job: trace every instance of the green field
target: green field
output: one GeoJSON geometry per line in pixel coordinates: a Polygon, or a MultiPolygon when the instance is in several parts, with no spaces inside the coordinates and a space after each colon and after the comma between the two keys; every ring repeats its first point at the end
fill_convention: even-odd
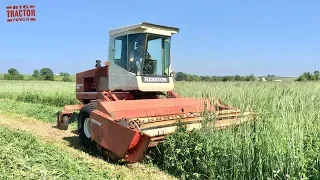
{"type": "MultiPolygon", "coordinates": [[[[201,82],[176,82],[175,91],[185,97],[215,96],[221,99],[227,104],[244,109],[248,107],[253,108],[257,115],[256,123],[222,131],[217,131],[213,129],[204,129],[190,133],[179,132],[168,137],[167,141],[156,150],[150,152],[149,157],[142,163],[150,168],[155,166],[164,172],[177,178],[198,179],[289,179],[320,179],[320,166],[319,161],[320,137],[319,133],[320,127],[320,83],[316,82],[216,82],[209,83],[201,82]]],[[[11,163],[11,166],[0,165],[1,170],[6,175],[17,178],[21,177],[38,178],[42,176],[39,169],[47,163],[50,168],[45,169],[47,179],[53,178],[59,173],[65,178],[84,178],[87,171],[80,172],[88,166],[80,161],[73,161],[68,154],[58,153],[53,153],[57,150],[53,143],[48,145],[34,140],[32,135],[24,132],[17,132],[10,129],[0,128],[1,137],[7,134],[8,138],[0,138],[1,147],[0,152],[0,164],[11,163]],[[25,148],[24,144],[29,144],[35,142],[32,147],[42,146],[39,148],[25,148]],[[60,170],[67,167],[72,175],[69,175],[60,170]],[[30,161],[35,154],[41,154],[36,160],[30,161]],[[65,165],[56,166],[55,161],[62,162],[65,165]],[[27,173],[26,167],[33,169],[27,173]],[[14,155],[17,150],[19,155],[14,155]]],[[[65,104],[72,104],[78,102],[75,97],[75,82],[41,82],[19,81],[0,81],[0,114],[5,114],[33,118],[39,121],[51,123],[55,122],[55,112],[65,104]]],[[[88,176],[101,178],[109,176],[114,177],[118,174],[123,174],[124,169],[114,170],[106,169],[105,171],[93,168],[88,176]]],[[[151,172],[149,177],[140,175],[142,179],[151,178],[151,172]]],[[[132,169],[137,171],[138,167],[132,169]]],[[[162,178],[161,174],[156,176],[162,178]]]]}

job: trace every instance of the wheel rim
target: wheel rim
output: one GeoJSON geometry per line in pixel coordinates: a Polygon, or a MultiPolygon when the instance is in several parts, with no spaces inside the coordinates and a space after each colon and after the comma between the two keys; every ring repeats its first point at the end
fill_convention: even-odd
{"type": "Polygon", "coordinates": [[[63,122],[67,122],[69,118],[67,117],[69,116],[63,116],[63,122]]]}
{"type": "Polygon", "coordinates": [[[91,134],[90,123],[90,118],[86,118],[84,122],[84,132],[87,138],[91,138],[91,134]]]}

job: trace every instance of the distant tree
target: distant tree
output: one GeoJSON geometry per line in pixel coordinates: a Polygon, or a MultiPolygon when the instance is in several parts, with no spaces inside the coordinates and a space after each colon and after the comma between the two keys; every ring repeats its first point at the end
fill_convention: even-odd
{"type": "Polygon", "coordinates": [[[235,81],[235,77],[233,76],[223,76],[222,79],[222,81],[226,82],[227,81],[235,81]]]}
{"type": "Polygon", "coordinates": [[[36,78],[38,81],[44,81],[45,80],[43,76],[42,77],[41,75],[36,78]]]}
{"type": "Polygon", "coordinates": [[[9,68],[11,69],[8,69],[8,74],[12,75],[16,75],[20,74],[17,69],[13,68],[9,68]]]}
{"type": "Polygon", "coordinates": [[[69,73],[65,72],[61,72],[60,75],[61,76],[63,76],[62,81],[67,82],[71,82],[72,80],[69,73]]]}
{"type": "Polygon", "coordinates": [[[320,72],[316,70],[317,71],[314,71],[315,80],[320,80],[320,72]]]}
{"type": "Polygon", "coordinates": [[[66,72],[60,72],[60,74],[58,75],[63,76],[70,76],[70,74],[66,72]]]}
{"type": "Polygon", "coordinates": [[[307,81],[306,77],[302,75],[301,75],[294,81],[307,81]]]}
{"type": "Polygon", "coordinates": [[[187,75],[185,73],[181,72],[177,72],[175,77],[176,81],[184,81],[188,78],[186,78],[187,75]]]}
{"type": "Polygon", "coordinates": [[[268,81],[272,81],[275,80],[275,75],[269,75],[269,73],[265,79],[268,81]]]}
{"type": "Polygon", "coordinates": [[[72,80],[70,76],[63,76],[63,77],[62,81],[67,82],[71,82],[72,80]]]}
{"type": "Polygon", "coordinates": [[[201,77],[197,75],[189,74],[185,74],[185,77],[183,79],[186,81],[201,81],[201,77]]]}
{"type": "Polygon", "coordinates": [[[255,78],[253,74],[250,75],[245,78],[245,81],[255,81],[255,78]]]}
{"type": "Polygon", "coordinates": [[[48,80],[53,81],[54,80],[54,76],[53,71],[49,68],[42,68],[40,71],[40,75],[45,79],[43,80],[48,80]]]}
{"type": "Polygon", "coordinates": [[[218,81],[218,77],[216,76],[211,76],[212,81],[218,81]]]}
{"type": "Polygon", "coordinates": [[[4,74],[4,80],[13,80],[13,76],[9,74],[4,74]]]}
{"type": "Polygon", "coordinates": [[[241,81],[241,76],[240,75],[236,75],[234,79],[236,80],[234,81],[241,81]]]}
{"type": "Polygon", "coordinates": [[[189,81],[193,81],[193,76],[189,74],[186,74],[186,79],[184,80],[189,81]]]}
{"type": "Polygon", "coordinates": [[[9,70],[8,68],[8,74],[4,74],[4,79],[7,80],[23,80],[24,78],[24,76],[18,72],[18,70],[14,68],[10,68],[9,70]]]}
{"type": "Polygon", "coordinates": [[[205,81],[209,82],[213,80],[212,79],[210,76],[202,76],[200,77],[201,81],[205,81]]]}
{"type": "Polygon", "coordinates": [[[308,81],[312,81],[316,79],[314,75],[313,74],[309,72],[306,72],[302,75],[305,76],[308,81]]]}
{"type": "Polygon", "coordinates": [[[295,81],[313,81],[320,80],[319,73],[319,71],[314,71],[314,73],[306,72],[305,72],[298,77],[295,81]]]}
{"type": "Polygon", "coordinates": [[[39,70],[34,70],[32,75],[34,78],[38,78],[39,74],[39,70]]]}

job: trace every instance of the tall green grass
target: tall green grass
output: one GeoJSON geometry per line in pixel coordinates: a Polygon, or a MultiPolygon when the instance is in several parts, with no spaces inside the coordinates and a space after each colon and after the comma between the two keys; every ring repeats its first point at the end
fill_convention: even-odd
{"type": "Polygon", "coordinates": [[[12,81],[0,80],[0,99],[7,99],[14,100],[22,102],[36,103],[45,105],[63,107],[64,105],[80,103],[76,98],[75,91],[75,82],[61,82],[39,81],[12,81]]]}
{"type": "MultiPolygon", "coordinates": [[[[171,174],[188,179],[288,179],[319,179],[320,168],[319,163],[320,157],[319,153],[320,145],[319,125],[320,117],[320,84],[315,82],[300,83],[296,82],[215,82],[211,83],[197,82],[177,82],[174,90],[184,97],[191,97],[216,96],[227,104],[244,109],[248,107],[252,108],[257,114],[257,120],[255,124],[241,126],[236,129],[229,129],[222,131],[208,129],[187,133],[181,131],[172,135],[158,148],[150,153],[153,162],[171,174]]],[[[0,81],[4,88],[0,88],[0,97],[14,100],[61,107],[65,104],[72,104],[77,102],[74,91],[74,83],[50,82],[35,82],[31,84],[23,82],[8,82],[0,81]]]]}
{"type": "Polygon", "coordinates": [[[188,134],[182,131],[171,136],[167,140],[160,148],[160,153],[154,151],[154,162],[167,171],[175,175],[189,179],[286,179],[290,177],[293,179],[320,179],[320,168],[319,164],[320,156],[319,152],[320,144],[320,138],[319,134],[320,128],[320,84],[312,83],[245,83],[239,84],[235,83],[217,84],[219,90],[212,84],[185,84],[184,90],[190,87],[190,91],[181,91],[186,95],[190,95],[199,96],[204,93],[216,94],[229,103],[242,108],[249,104],[257,114],[257,120],[255,124],[241,126],[237,129],[228,129],[224,131],[218,131],[210,129],[205,129],[188,134]],[[198,87],[199,91],[191,91],[192,87],[198,87]]]}

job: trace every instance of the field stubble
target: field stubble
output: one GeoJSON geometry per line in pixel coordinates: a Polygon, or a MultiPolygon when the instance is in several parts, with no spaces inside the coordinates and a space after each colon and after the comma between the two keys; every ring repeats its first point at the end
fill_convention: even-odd
{"type": "MultiPolygon", "coordinates": [[[[171,174],[188,179],[248,179],[249,176],[253,179],[284,179],[288,178],[295,179],[318,179],[320,171],[319,158],[320,138],[319,134],[320,106],[320,84],[313,82],[300,83],[296,82],[224,82],[215,83],[193,82],[177,82],[175,89],[180,95],[197,97],[208,96],[216,96],[229,105],[245,109],[249,106],[257,113],[257,122],[250,125],[241,126],[236,129],[230,129],[222,131],[207,129],[184,134],[183,129],[169,137],[166,142],[157,149],[151,152],[147,161],[150,161],[171,174]]],[[[19,112],[28,116],[36,116],[53,122],[51,116],[54,111],[66,104],[77,103],[74,91],[75,83],[53,82],[14,82],[0,81],[4,88],[0,88],[0,98],[29,103],[35,103],[34,107],[46,105],[47,110],[40,110],[29,107],[23,107],[29,110],[18,109],[19,112]]],[[[0,102],[0,108],[3,112],[9,107],[0,102]]],[[[16,103],[10,103],[14,106],[20,106],[16,103]]]]}

